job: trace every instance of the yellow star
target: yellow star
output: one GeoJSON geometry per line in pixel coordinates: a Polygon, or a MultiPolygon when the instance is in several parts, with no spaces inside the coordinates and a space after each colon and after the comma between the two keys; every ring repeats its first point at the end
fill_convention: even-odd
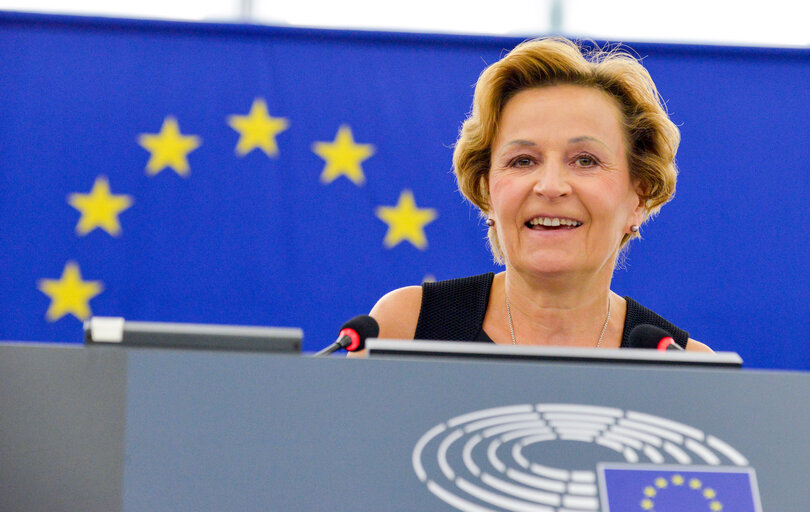
{"type": "Polygon", "coordinates": [[[326,164],[320,178],[322,183],[328,184],[343,174],[354,183],[359,186],[363,185],[365,178],[362,170],[361,163],[372,156],[376,152],[373,144],[356,144],[350,127],[346,125],[341,125],[336,135],[334,142],[316,142],[312,144],[312,151],[325,160],[326,164]]]}
{"type": "Polygon", "coordinates": [[[51,322],[55,322],[68,313],[72,314],[81,321],[88,318],[91,314],[88,301],[103,291],[103,285],[98,281],[82,281],[79,266],[74,262],[68,261],[65,266],[60,280],[46,279],[40,279],[37,284],[38,289],[51,298],[51,303],[46,313],[46,319],[51,322]]]}
{"type": "Polygon", "coordinates": [[[406,239],[421,251],[427,247],[427,241],[424,232],[424,227],[438,217],[435,209],[427,208],[417,208],[412,192],[408,190],[403,190],[400,195],[397,205],[393,207],[381,206],[376,209],[376,216],[387,223],[389,227],[384,240],[384,246],[390,249],[406,239]]]}
{"type": "Polygon", "coordinates": [[[79,236],[84,236],[97,228],[101,228],[113,236],[119,236],[121,229],[118,219],[119,214],[130,207],[133,202],[131,196],[125,195],[111,195],[108,181],[105,176],[98,176],[95,181],[90,194],[73,193],[68,196],[68,203],[81,212],[81,217],[76,227],[76,231],[79,236]]]}
{"type": "Polygon", "coordinates": [[[152,153],[146,167],[147,174],[151,176],[155,175],[167,167],[171,167],[181,176],[187,176],[190,170],[186,155],[201,145],[201,138],[193,135],[185,136],[180,133],[178,122],[173,116],[167,116],[164,120],[159,134],[139,134],[138,143],[145,149],[152,153]]]}
{"type": "Polygon", "coordinates": [[[289,121],[285,118],[274,118],[269,115],[265,101],[261,98],[255,98],[252,104],[250,112],[246,115],[229,115],[228,124],[241,135],[235,149],[237,155],[243,156],[257,148],[261,149],[270,157],[276,157],[279,152],[275,136],[289,127],[289,121]]]}

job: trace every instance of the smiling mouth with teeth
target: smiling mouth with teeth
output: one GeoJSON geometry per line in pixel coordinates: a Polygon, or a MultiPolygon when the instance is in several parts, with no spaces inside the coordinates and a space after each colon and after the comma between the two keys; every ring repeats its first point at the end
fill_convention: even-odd
{"type": "Polygon", "coordinates": [[[530,229],[543,230],[573,229],[582,225],[582,222],[567,218],[549,217],[536,217],[525,223],[530,229]]]}

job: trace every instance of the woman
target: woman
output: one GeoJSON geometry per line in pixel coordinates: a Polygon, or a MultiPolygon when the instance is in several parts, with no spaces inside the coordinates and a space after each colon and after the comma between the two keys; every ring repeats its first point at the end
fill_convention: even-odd
{"type": "Polygon", "coordinates": [[[550,345],[608,348],[626,347],[629,330],[640,322],[663,326],[686,350],[711,350],[661,317],[628,298],[623,298],[609,290],[612,274],[623,246],[639,235],[639,227],[673,197],[677,172],[674,159],[681,135],[669,119],[648,72],[631,56],[617,52],[595,52],[586,59],[577,45],[559,37],[525,42],[483,72],[476,86],[472,113],[463,125],[454,153],[454,168],[461,192],[479,209],[486,220],[491,248],[496,261],[505,265],[505,272],[398,289],[382,297],[370,313],[380,323],[380,338],[494,341],[499,344],[550,345]]]}

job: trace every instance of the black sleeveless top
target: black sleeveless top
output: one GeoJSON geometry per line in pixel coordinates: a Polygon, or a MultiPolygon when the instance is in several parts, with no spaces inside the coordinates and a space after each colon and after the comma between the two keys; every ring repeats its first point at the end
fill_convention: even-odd
{"type": "MultiPolygon", "coordinates": [[[[422,288],[423,293],[420,313],[415,335],[415,339],[432,340],[493,342],[484,331],[482,326],[487,308],[494,272],[475,276],[436,282],[423,283],[422,288]]],[[[632,299],[626,296],[627,308],[621,346],[626,349],[630,331],[638,324],[652,324],[669,332],[677,344],[685,348],[689,337],[688,333],[632,299]]]]}

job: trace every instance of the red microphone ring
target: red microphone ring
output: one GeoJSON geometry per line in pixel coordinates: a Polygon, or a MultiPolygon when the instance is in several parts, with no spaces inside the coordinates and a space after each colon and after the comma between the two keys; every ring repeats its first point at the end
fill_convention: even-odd
{"type": "Polygon", "coordinates": [[[663,337],[659,342],[657,346],[657,350],[662,351],[666,351],[668,346],[669,346],[676,343],[672,337],[663,337]]]}
{"type": "Polygon", "coordinates": [[[346,351],[353,351],[357,350],[360,345],[360,338],[358,334],[355,330],[349,328],[345,328],[339,332],[339,337],[345,336],[349,336],[352,341],[350,345],[346,347],[346,351]]]}

